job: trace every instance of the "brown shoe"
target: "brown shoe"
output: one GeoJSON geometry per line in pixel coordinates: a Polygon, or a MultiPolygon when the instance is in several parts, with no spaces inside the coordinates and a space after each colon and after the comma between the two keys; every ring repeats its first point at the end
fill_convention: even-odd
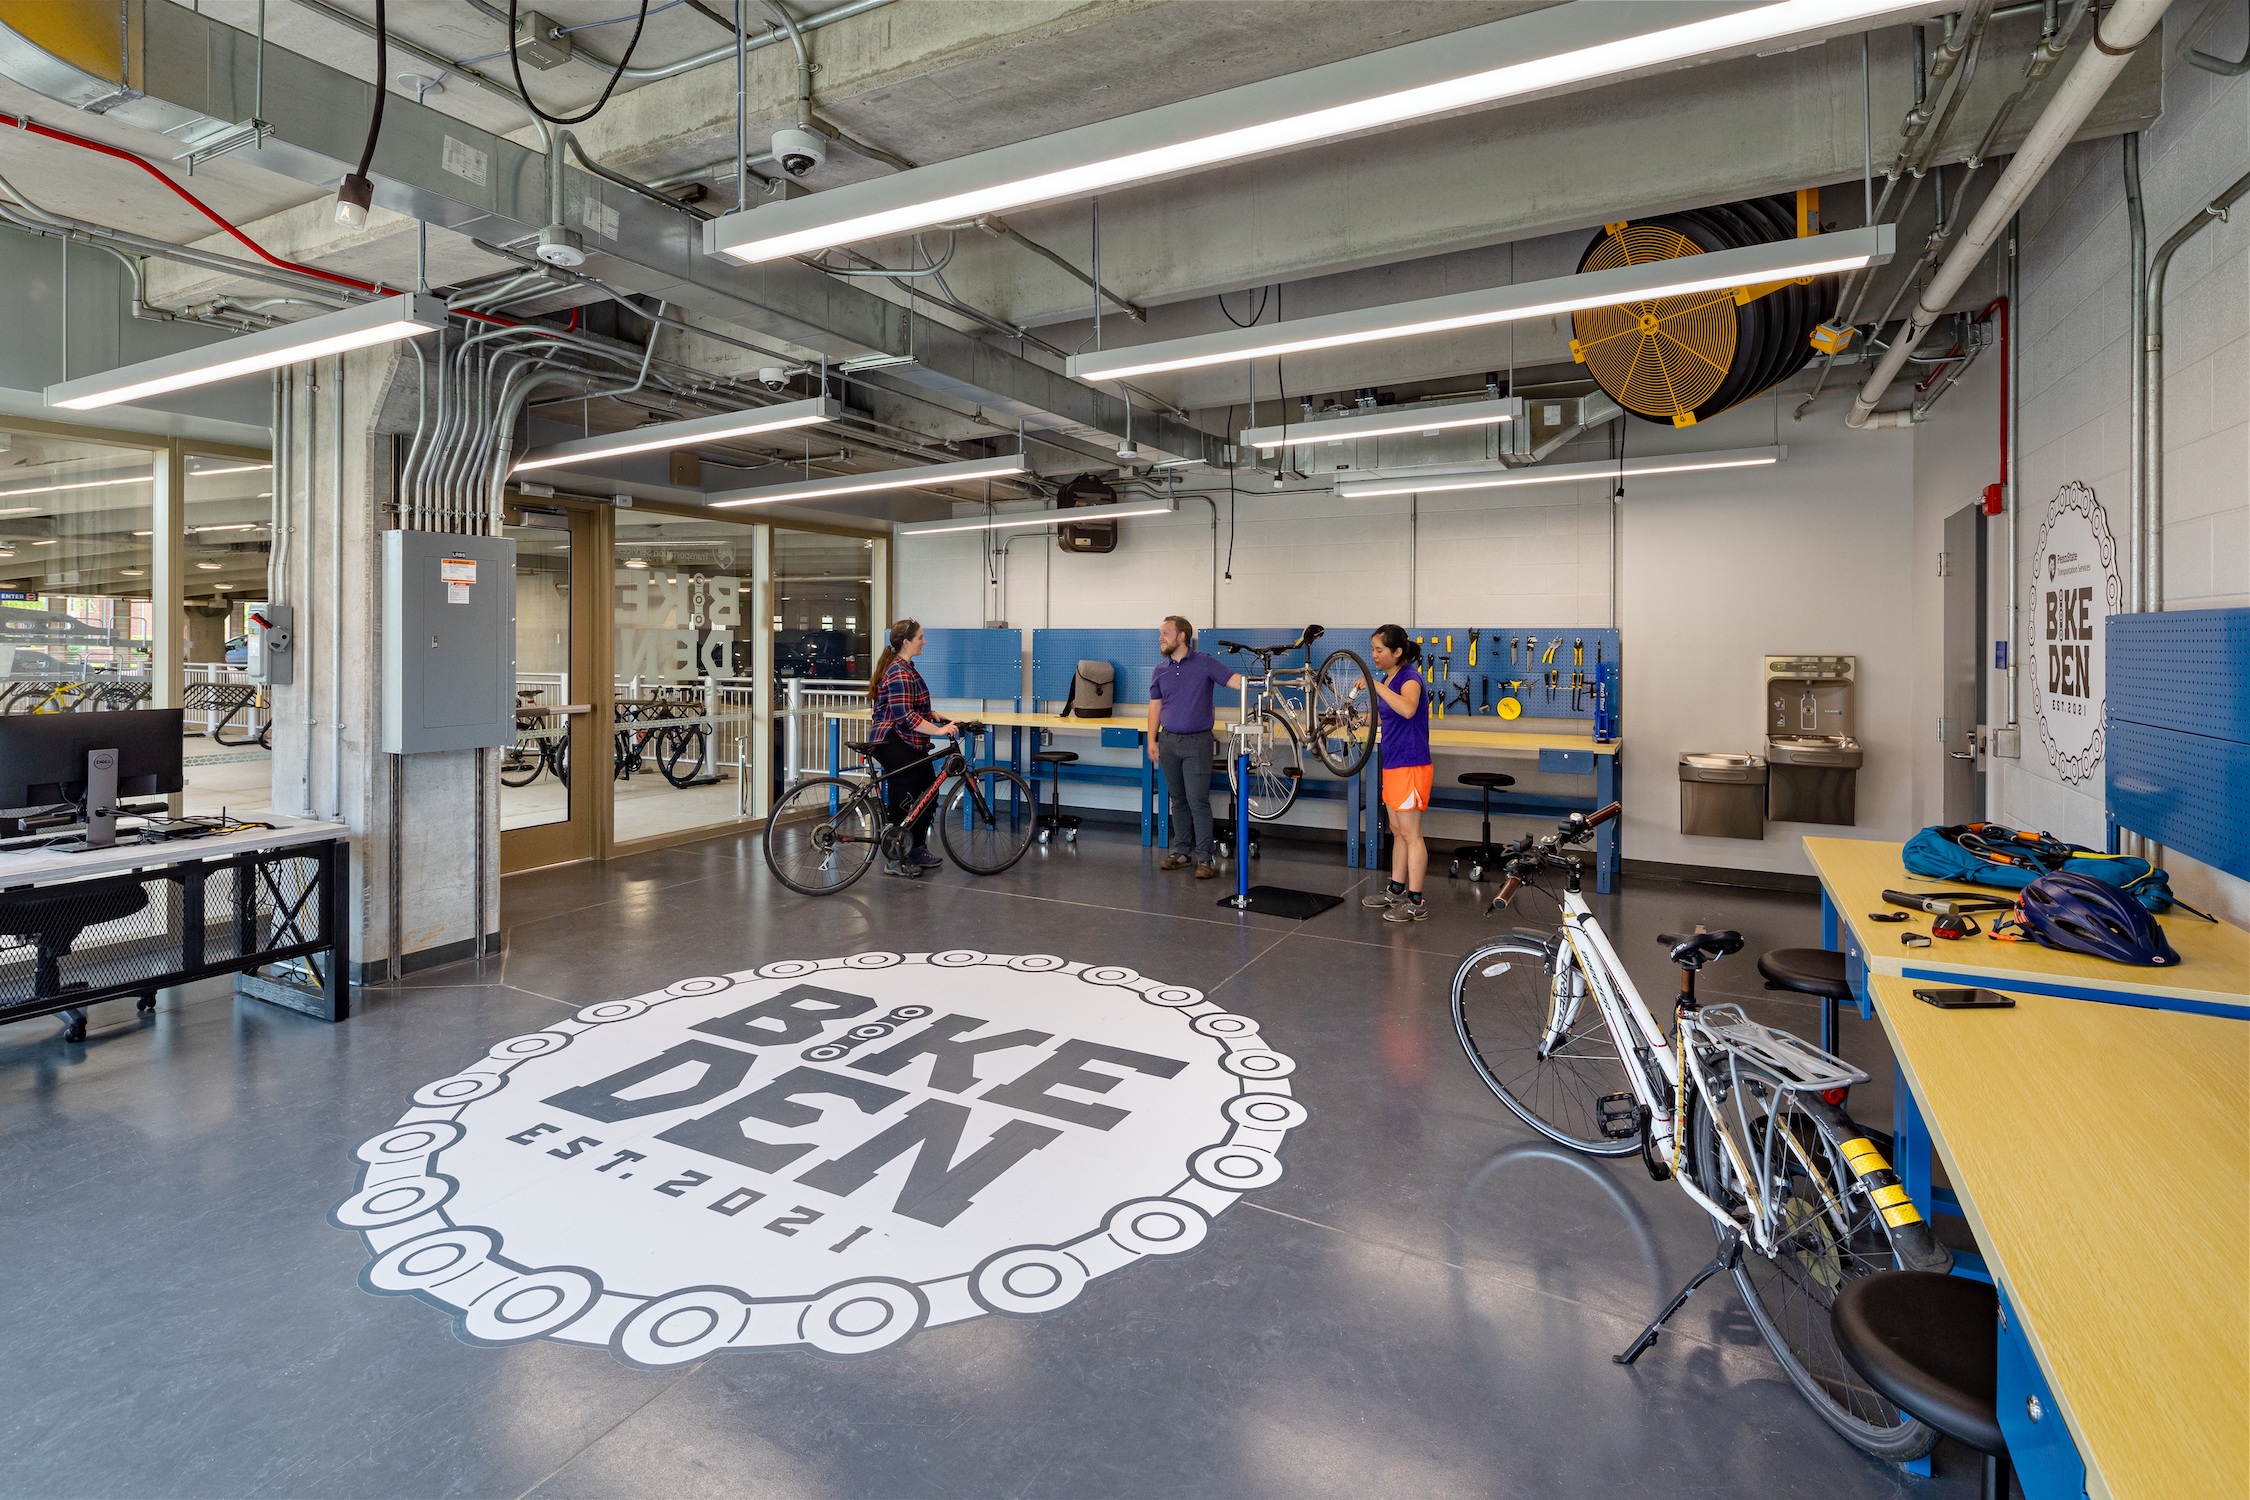
{"type": "Polygon", "coordinates": [[[1199,880],[1214,879],[1218,873],[1215,863],[1208,861],[1197,864],[1195,871],[1195,878],[1199,880]]]}
{"type": "Polygon", "coordinates": [[[1168,871],[1186,868],[1193,862],[1191,857],[1187,854],[1178,852],[1171,852],[1160,862],[1158,869],[1168,871]]]}

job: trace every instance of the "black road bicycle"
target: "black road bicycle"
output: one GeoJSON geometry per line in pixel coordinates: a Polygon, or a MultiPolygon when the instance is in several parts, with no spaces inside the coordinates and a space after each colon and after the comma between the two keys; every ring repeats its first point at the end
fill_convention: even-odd
{"type": "Polygon", "coordinates": [[[834,894],[857,881],[879,855],[896,863],[910,850],[909,826],[936,800],[938,831],[952,862],[977,875],[996,875],[1017,864],[1034,840],[1037,820],[1036,794],[1026,779],[1007,767],[969,764],[961,744],[986,726],[961,720],[958,739],[915,764],[938,763],[938,777],[900,818],[890,817],[883,786],[896,773],[878,770],[871,741],[846,742],[868,765],[857,774],[807,776],[788,788],[775,805],[763,842],[767,865],[786,888],[810,896],[834,894]]]}

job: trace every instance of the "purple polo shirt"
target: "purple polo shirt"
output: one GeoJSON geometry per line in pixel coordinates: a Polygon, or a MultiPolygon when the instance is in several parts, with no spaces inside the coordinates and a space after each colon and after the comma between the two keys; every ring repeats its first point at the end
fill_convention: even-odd
{"type": "Polygon", "coordinates": [[[1164,659],[1151,673],[1150,698],[1161,703],[1159,725],[1162,732],[1193,734],[1210,732],[1214,726],[1213,689],[1229,682],[1234,671],[1210,655],[1193,650],[1181,660],[1164,659]]]}

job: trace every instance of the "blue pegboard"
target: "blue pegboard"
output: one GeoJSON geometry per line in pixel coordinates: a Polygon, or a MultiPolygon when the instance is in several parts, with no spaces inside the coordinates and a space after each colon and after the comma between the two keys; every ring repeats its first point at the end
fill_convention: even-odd
{"type": "Polygon", "coordinates": [[[2217,739],[2250,744],[2250,609],[2224,609],[2112,615],[2105,622],[2105,668],[2109,719],[2150,724],[2217,739]]]}
{"type": "MultiPolygon", "coordinates": [[[[1127,629],[1045,629],[1033,631],[1033,698],[1042,701],[1067,699],[1078,660],[1109,661],[1116,670],[1115,702],[1146,704],[1150,674],[1161,659],[1158,628],[1152,626],[1127,629]]],[[[1298,631],[1250,627],[1218,627],[1198,631],[1197,646],[1227,662],[1217,643],[1223,638],[1258,645],[1285,643],[1296,638],[1298,631]]],[[[1326,637],[1316,646],[1316,659],[1328,645],[1326,637]]]]}
{"type": "Polygon", "coordinates": [[[2107,695],[2105,774],[2108,816],[2117,824],[2241,878],[2250,879],[2250,704],[2243,689],[2250,680],[2250,608],[2109,616],[2105,624],[2107,695]]]}
{"type": "Polygon", "coordinates": [[[931,628],[924,630],[928,643],[916,662],[933,698],[1016,700],[1022,691],[1022,639],[1020,631],[1009,629],[931,628]]]}
{"type": "MultiPolygon", "coordinates": [[[[1511,679],[1526,683],[1516,694],[1525,719],[1565,720],[1590,724],[1593,718],[1592,683],[1597,663],[1615,666],[1620,699],[1622,695],[1622,650],[1620,633],[1614,629],[1546,626],[1470,627],[1423,626],[1412,632],[1424,643],[1426,677],[1440,669],[1432,657],[1451,659],[1449,676],[1432,684],[1447,696],[1449,716],[1460,715],[1455,687],[1465,682],[1471,690],[1471,716],[1489,718],[1511,679]],[[1512,666],[1509,659],[1510,640],[1529,642],[1535,638],[1542,657],[1550,642],[1560,641],[1552,666],[1523,660],[1528,644],[1512,666]],[[1587,686],[1573,707],[1572,674],[1581,672],[1587,686]],[[1467,663],[1471,630],[1478,636],[1478,662],[1472,669],[1467,663]],[[1558,674],[1558,685],[1551,698],[1543,680],[1550,669],[1558,674]],[[1583,641],[1583,663],[1574,662],[1573,642],[1583,641]]],[[[1621,702],[1612,704],[1613,716],[1621,722],[1621,702]]]]}

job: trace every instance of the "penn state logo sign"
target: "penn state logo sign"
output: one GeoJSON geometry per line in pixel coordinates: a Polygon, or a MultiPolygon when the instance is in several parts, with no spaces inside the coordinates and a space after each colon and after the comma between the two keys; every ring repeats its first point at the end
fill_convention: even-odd
{"type": "Polygon", "coordinates": [[[783,962],[588,1006],[544,1029],[497,1043],[464,1070],[421,1086],[396,1124],[356,1147],[360,1182],[330,1218],[363,1236],[371,1256],[360,1283],[374,1294],[413,1295],[453,1315],[464,1341],[496,1346],[543,1338],[606,1348],[635,1367],[674,1367],[726,1349],[807,1348],[832,1357],[879,1353],[928,1328],[993,1313],[1028,1317],[1064,1308],[1095,1278],[1200,1246],[1224,1208],[1282,1177],[1281,1143],[1308,1115],[1289,1090],[1294,1061],[1264,1045],[1256,1020],[1224,1011],[1193,988],[1046,955],[1006,956],[962,950],[783,962]]]}

